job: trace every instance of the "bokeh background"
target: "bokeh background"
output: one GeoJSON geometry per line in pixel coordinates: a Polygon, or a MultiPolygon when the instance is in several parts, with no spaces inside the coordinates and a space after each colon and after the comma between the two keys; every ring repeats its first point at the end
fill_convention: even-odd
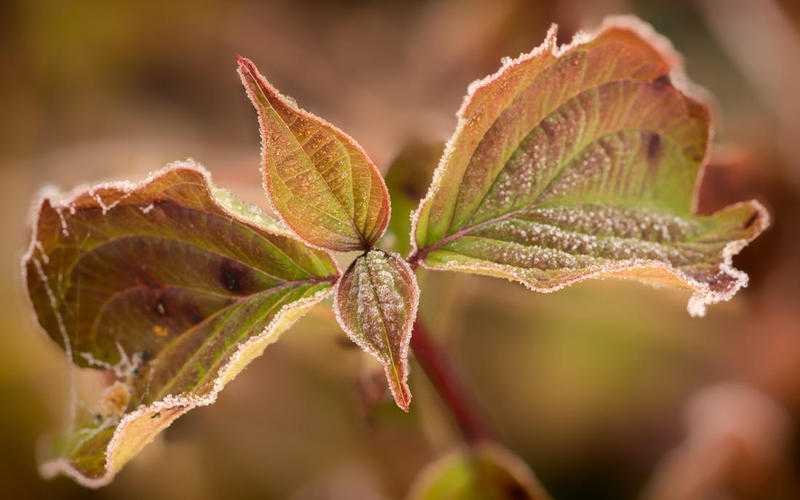
{"type": "Polygon", "coordinates": [[[234,54],[248,55],[280,89],[356,137],[384,171],[403,146],[446,139],[468,82],[497,70],[501,56],[514,56],[539,44],[550,22],[560,23],[560,39],[567,42],[578,28],[596,26],[606,13],[635,13],[651,23],[684,54],[689,75],[716,95],[718,111],[715,151],[701,190],[700,208],[707,212],[741,199],[758,198],[770,208],[775,225],[735,260],[751,276],[751,285],[731,302],[711,308],[706,319],[689,319],[683,294],[627,283],[589,282],[552,295],[536,295],[507,282],[450,274],[422,274],[424,318],[450,355],[505,445],[528,463],[556,499],[629,499],[648,491],[660,499],[799,499],[800,326],[800,3],[793,0],[628,1],[624,0],[368,1],[222,1],[188,2],[4,0],[0,2],[0,270],[0,336],[0,491],[3,498],[403,499],[416,475],[431,461],[459,445],[459,434],[417,365],[411,383],[416,397],[410,416],[402,414],[376,390],[375,367],[343,338],[326,307],[317,308],[227,387],[214,407],[195,410],[178,421],[123,470],[111,487],[89,492],[64,478],[43,482],[35,470],[39,436],[56,429],[64,413],[66,369],[61,351],[39,331],[21,285],[19,259],[27,242],[28,207],[40,185],[51,183],[67,187],[112,178],[141,178],[169,161],[192,157],[207,166],[220,184],[261,205],[256,119],[234,72],[234,54]]]}

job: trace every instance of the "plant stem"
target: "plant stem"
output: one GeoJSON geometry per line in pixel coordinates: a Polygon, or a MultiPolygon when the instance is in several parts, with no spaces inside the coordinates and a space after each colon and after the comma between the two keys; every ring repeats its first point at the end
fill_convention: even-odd
{"type": "Polygon", "coordinates": [[[411,346],[416,358],[445,404],[449,409],[466,442],[470,444],[492,439],[492,435],[483,418],[475,409],[475,405],[458,377],[445,353],[428,334],[426,329],[419,319],[414,323],[411,341],[411,346]]]}

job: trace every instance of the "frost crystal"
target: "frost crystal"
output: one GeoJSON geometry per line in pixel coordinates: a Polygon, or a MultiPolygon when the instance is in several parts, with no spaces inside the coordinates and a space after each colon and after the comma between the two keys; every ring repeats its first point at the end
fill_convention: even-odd
{"type": "Polygon", "coordinates": [[[733,205],[708,217],[693,214],[695,188],[706,155],[710,133],[710,114],[682,73],[680,59],[666,40],[635,18],[610,18],[595,35],[577,35],[569,45],[557,47],[555,27],[550,30],[541,46],[515,59],[504,59],[498,72],[471,84],[459,112],[456,129],[447,145],[428,192],[412,219],[413,259],[428,268],[457,270],[507,278],[539,291],[553,291],[586,278],[607,276],[636,279],[654,285],[678,285],[693,291],[688,310],[693,315],[703,314],[705,305],[727,299],[746,284],[746,276],[732,267],[730,258],[768,226],[768,215],[757,201],[733,205]]]}
{"type": "Polygon", "coordinates": [[[398,405],[404,410],[408,409],[411,395],[407,385],[408,367],[407,358],[412,326],[415,319],[419,293],[414,275],[407,263],[397,255],[377,250],[372,250],[356,260],[339,282],[335,296],[335,307],[339,324],[360,347],[374,356],[384,365],[390,388],[398,405]]]}

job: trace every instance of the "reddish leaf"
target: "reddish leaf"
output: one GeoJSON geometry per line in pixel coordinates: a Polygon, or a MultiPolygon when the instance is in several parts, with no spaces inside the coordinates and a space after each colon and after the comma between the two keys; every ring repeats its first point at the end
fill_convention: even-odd
{"type": "Polygon", "coordinates": [[[408,351],[413,323],[416,317],[419,293],[415,276],[408,264],[397,255],[377,250],[372,250],[354,261],[341,278],[337,286],[334,304],[339,323],[352,340],[364,350],[377,358],[384,366],[388,383],[397,405],[407,411],[410,405],[411,395],[407,384],[408,370],[408,351]]]}
{"type": "Polygon", "coordinates": [[[389,194],[380,173],[361,147],[350,137],[329,123],[299,108],[294,101],[280,94],[258,71],[252,61],[239,57],[239,75],[258,114],[262,144],[262,169],[265,189],[277,214],[303,239],[315,246],[340,251],[363,250],[370,248],[384,232],[390,217],[389,194]]]}
{"type": "Polygon", "coordinates": [[[598,275],[631,278],[658,285],[677,285],[694,291],[688,308],[692,314],[702,314],[707,304],[729,299],[747,282],[747,276],[731,267],[731,258],[768,226],[768,213],[755,201],[733,205],[710,216],[696,216],[694,194],[708,146],[711,119],[706,105],[688,95],[677,57],[665,40],[635,18],[611,18],[594,36],[580,35],[568,46],[557,47],[554,27],[539,48],[505,63],[498,72],[471,85],[458,116],[458,125],[447,146],[428,193],[417,210],[412,238],[416,245],[414,259],[433,269],[449,269],[508,278],[545,293],[598,275]]]}
{"type": "Polygon", "coordinates": [[[119,183],[101,185],[66,196],[51,192],[39,205],[31,247],[23,262],[28,290],[39,321],[46,333],[66,351],[71,364],[106,372],[114,382],[93,400],[74,408],[74,418],[41,469],[47,477],[62,472],[91,487],[108,483],[120,468],[175,419],[195,407],[213,403],[222,387],[307,310],[330,293],[339,271],[328,255],[265,226],[262,216],[212,187],[207,171],[189,162],[165,168],[141,184],[119,183]]]}

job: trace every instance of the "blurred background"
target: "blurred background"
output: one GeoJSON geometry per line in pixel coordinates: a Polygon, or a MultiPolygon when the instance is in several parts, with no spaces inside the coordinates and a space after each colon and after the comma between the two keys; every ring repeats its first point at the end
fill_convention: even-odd
{"type": "Polygon", "coordinates": [[[139,179],[168,162],[191,157],[209,167],[218,183],[261,205],[256,119],[234,72],[234,54],[247,55],[283,91],[356,137],[385,172],[399,151],[407,156],[399,188],[410,197],[423,193],[436,144],[450,135],[467,83],[496,70],[501,56],[514,56],[539,44],[551,22],[560,24],[559,40],[568,41],[577,29],[595,27],[606,13],[635,13],[655,26],[684,54],[689,75],[717,96],[717,144],[701,190],[700,210],[708,212],[740,199],[758,198],[770,208],[775,225],[734,261],[751,276],[751,285],[731,302],[711,307],[707,318],[691,319],[685,311],[686,295],[628,283],[588,282],[551,295],[537,295],[506,282],[469,276],[422,273],[422,314],[434,335],[445,347],[504,444],[530,466],[555,499],[629,499],[648,493],[662,499],[799,499],[800,342],[800,3],[792,0],[627,1],[623,0],[367,1],[222,1],[188,2],[4,0],[0,2],[0,225],[0,302],[7,305],[0,319],[0,490],[6,498],[401,499],[424,466],[459,445],[459,434],[417,364],[412,366],[413,408],[405,416],[376,390],[375,367],[346,341],[325,306],[314,310],[224,390],[217,404],[185,415],[122,471],[111,486],[91,492],[63,478],[43,482],[35,470],[39,437],[59,427],[66,396],[64,355],[37,327],[20,281],[19,260],[28,241],[27,212],[37,189],[49,183],[65,187],[112,178],[139,179]]]}

